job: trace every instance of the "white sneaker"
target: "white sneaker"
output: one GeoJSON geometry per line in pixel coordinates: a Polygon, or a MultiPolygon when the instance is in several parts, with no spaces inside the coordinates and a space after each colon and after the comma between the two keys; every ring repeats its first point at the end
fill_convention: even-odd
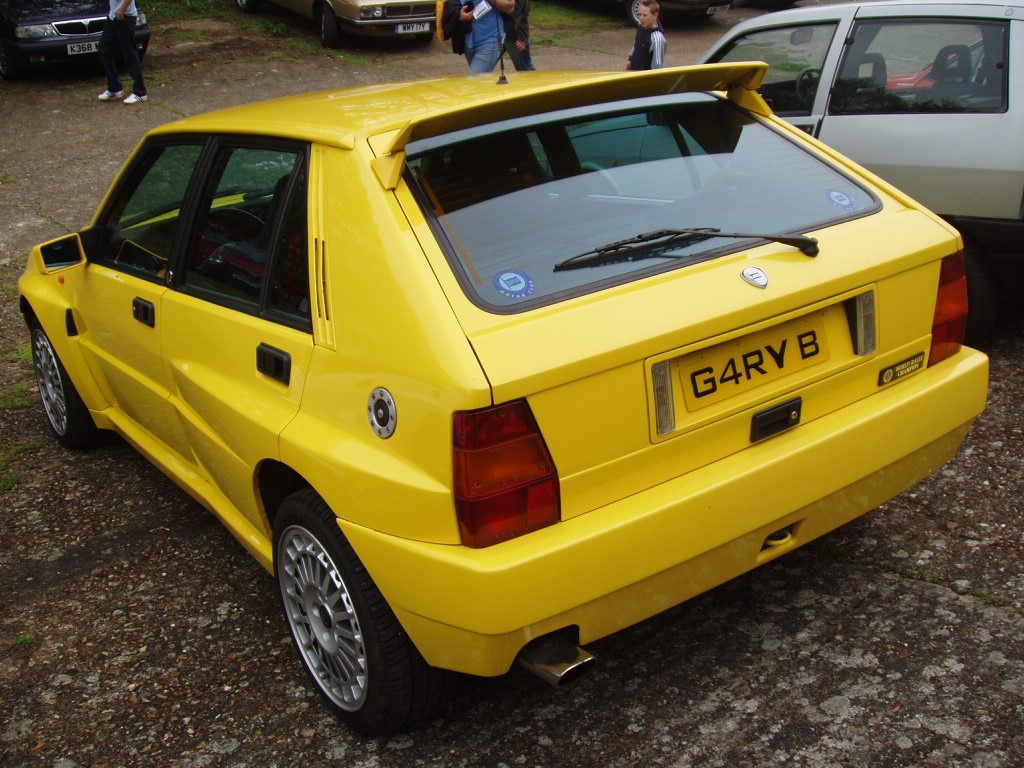
{"type": "Polygon", "coordinates": [[[102,101],[108,101],[121,98],[124,93],[122,89],[116,92],[105,90],[103,93],[99,94],[97,98],[102,101]]]}
{"type": "Polygon", "coordinates": [[[124,99],[123,103],[129,105],[144,102],[148,99],[148,95],[138,95],[132,92],[128,97],[124,99]]]}

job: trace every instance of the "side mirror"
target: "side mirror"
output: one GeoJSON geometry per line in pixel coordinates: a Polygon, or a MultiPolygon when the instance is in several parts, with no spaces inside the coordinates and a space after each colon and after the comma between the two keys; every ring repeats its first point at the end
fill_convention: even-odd
{"type": "Polygon", "coordinates": [[[79,233],[75,233],[41,245],[38,249],[38,254],[41,270],[44,274],[78,265],[85,262],[85,257],[79,233]]]}

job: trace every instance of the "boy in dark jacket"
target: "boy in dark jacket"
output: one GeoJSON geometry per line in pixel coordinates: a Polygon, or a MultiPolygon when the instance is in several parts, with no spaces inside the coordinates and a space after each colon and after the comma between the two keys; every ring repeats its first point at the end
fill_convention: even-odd
{"type": "Polygon", "coordinates": [[[665,56],[667,48],[667,42],[660,20],[660,5],[658,0],[642,0],[639,11],[640,21],[640,26],[637,31],[633,48],[627,60],[626,70],[647,70],[665,67],[665,56]]]}

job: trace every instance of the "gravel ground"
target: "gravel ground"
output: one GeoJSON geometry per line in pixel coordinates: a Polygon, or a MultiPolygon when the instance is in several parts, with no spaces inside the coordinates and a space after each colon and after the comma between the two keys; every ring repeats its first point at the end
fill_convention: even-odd
{"type": "MultiPolygon", "coordinates": [[[[1011,307],[987,350],[993,363],[990,403],[958,457],[934,477],[847,527],[695,600],[589,647],[600,659],[593,672],[566,689],[547,689],[519,669],[495,680],[464,678],[442,718],[390,739],[363,739],[338,726],[307,683],[277,605],[274,584],[213,518],[119,439],[88,453],[68,453],[50,438],[37,405],[13,284],[30,245],[84,225],[126,154],[148,128],[180,115],[261,97],[344,84],[463,72],[464,64],[439,46],[354,46],[342,58],[294,53],[288,40],[253,37],[230,21],[181,24],[204,34],[156,43],[147,63],[154,97],[142,110],[94,103],[102,82],[93,73],[60,75],[0,86],[0,298],[0,595],[0,766],[83,766],[478,766],[1020,766],[1024,752],[1024,509],[1024,474],[1023,309],[1011,307]]],[[[544,67],[619,68],[631,30],[614,26],[584,35],[544,29],[536,59],[544,67]]],[[[678,63],[692,60],[730,24],[753,11],[740,8],[708,25],[670,29],[670,50],[678,63]]],[[[299,39],[313,39],[303,24],[276,15],[299,39]]]]}

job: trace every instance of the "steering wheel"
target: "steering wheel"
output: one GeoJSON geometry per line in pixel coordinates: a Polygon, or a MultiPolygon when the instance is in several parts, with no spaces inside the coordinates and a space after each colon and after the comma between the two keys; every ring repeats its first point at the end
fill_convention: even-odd
{"type": "Polygon", "coordinates": [[[814,93],[821,76],[821,68],[808,67],[801,70],[798,74],[795,80],[795,90],[799,101],[809,109],[812,107],[814,93]]]}
{"type": "Polygon", "coordinates": [[[221,208],[211,210],[207,217],[210,228],[221,232],[231,240],[252,240],[264,229],[264,221],[251,212],[237,208],[221,208]]]}

